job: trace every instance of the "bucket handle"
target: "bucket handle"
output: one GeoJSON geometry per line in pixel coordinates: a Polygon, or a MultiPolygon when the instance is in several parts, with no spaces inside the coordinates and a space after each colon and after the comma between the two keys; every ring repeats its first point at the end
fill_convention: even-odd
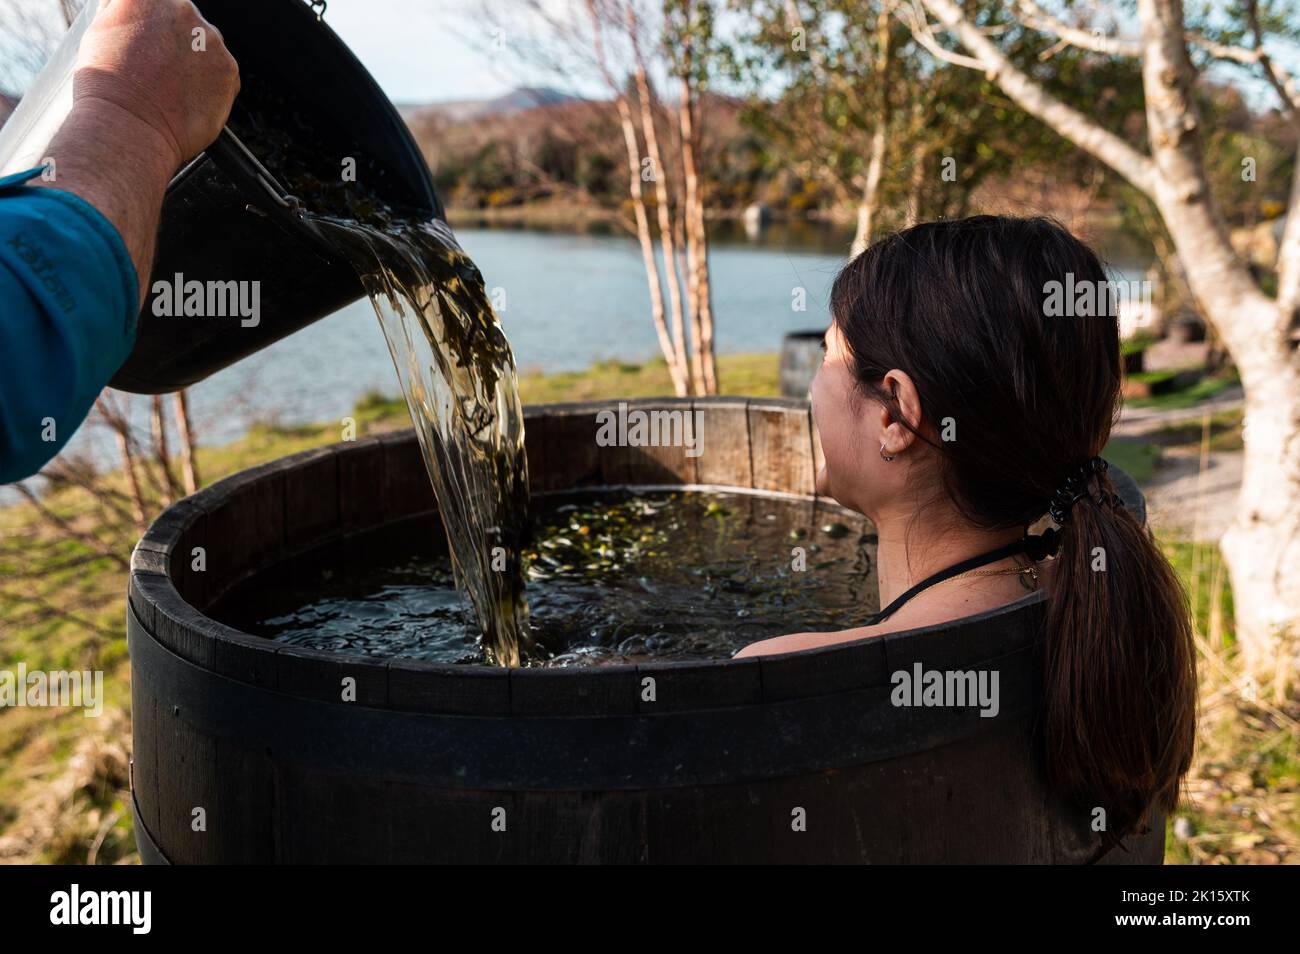
{"type": "Polygon", "coordinates": [[[242,174],[256,180],[271,199],[282,208],[296,210],[301,206],[301,202],[284,188],[270,171],[266,169],[228,127],[223,127],[217,138],[205,151],[209,158],[219,167],[228,173],[242,174]]]}
{"type": "Polygon", "coordinates": [[[268,207],[248,206],[293,226],[300,234],[304,232],[315,241],[319,253],[331,260],[334,256],[334,250],[314,221],[303,214],[304,208],[301,200],[289,192],[228,127],[223,127],[216,140],[203,153],[221,170],[236,180],[240,178],[255,180],[273,204],[268,207]]]}

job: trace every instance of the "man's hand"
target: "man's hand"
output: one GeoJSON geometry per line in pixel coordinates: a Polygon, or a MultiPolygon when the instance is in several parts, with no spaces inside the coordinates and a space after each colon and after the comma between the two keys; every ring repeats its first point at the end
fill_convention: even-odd
{"type": "Polygon", "coordinates": [[[173,170],[199,153],[216,138],[227,118],[239,87],[238,67],[228,51],[217,28],[206,22],[190,0],[107,0],[86,33],[79,52],[73,92],[77,108],[101,101],[117,107],[155,131],[168,145],[173,170]]]}
{"type": "Polygon", "coordinates": [[[212,143],[224,125],[239,88],[238,70],[217,29],[205,21],[190,0],[105,0],[83,39],[74,76],[74,107],[47,150],[54,163],[54,178],[33,183],[73,192],[94,206],[117,228],[136,266],[141,303],[146,298],[165,187],[179,167],[212,143]]]}

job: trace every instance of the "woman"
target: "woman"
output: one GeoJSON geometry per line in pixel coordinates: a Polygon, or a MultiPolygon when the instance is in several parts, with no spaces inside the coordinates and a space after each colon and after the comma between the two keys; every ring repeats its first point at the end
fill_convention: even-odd
{"type": "Polygon", "coordinates": [[[1103,267],[1092,251],[1051,220],[983,216],[914,227],[876,243],[846,266],[834,284],[824,360],[812,388],[813,411],[826,461],[817,479],[818,492],[868,516],[877,526],[881,610],[860,627],[836,633],[802,633],[754,643],[739,657],[809,649],[952,620],[1006,604],[1041,586],[1048,590],[1044,731],[1049,782],[1080,804],[1105,807],[1112,837],[1135,829],[1153,803],[1172,811],[1194,747],[1195,653],[1185,594],[1151,536],[1117,498],[1100,456],[1117,413],[1120,379],[1117,318],[1103,267]],[[1089,289],[1094,306],[1060,312],[1060,288],[1089,289]]]}

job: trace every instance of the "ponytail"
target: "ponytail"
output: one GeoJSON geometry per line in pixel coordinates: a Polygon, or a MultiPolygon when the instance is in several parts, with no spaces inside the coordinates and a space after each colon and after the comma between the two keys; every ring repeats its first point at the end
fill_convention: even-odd
{"type": "Polygon", "coordinates": [[[960,515],[975,529],[1004,531],[1035,525],[1047,509],[1058,525],[1033,545],[1057,554],[1048,582],[1043,729],[1048,780],[1055,791],[1086,808],[1105,810],[1107,840],[1114,841],[1138,829],[1154,807],[1172,811],[1193,752],[1196,714],[1195,649],[1185,593],[1149,532],[1118,502],[1102,461],[1095,458],[1059,486],[1063,469],[1106,446],[1122,390],[1119,330],[1116,314],[1048,316],[1045,295],[1054,287],[1109,289],[1107,272],[1096,254],[1057,223],[1042,218],[978,216],[917,225],[877,242],[846,265],[832,286],[831,310],[864,393],[889,401],[873,389],[891,369],[903,369],[916,383],[924,422],[960,421],[961,440],[936,440],[898,416],[936,454],[938,479],[960,515]]]}
{"type": "Polygon", "coordinates": [[[1191,765],[1196,725],[1196,661],[1192,627],[1184,589],[1150,532],[1121,504],[1103,467],[1091,477],[1097,484],[1096,496],[1084,490],[1065,511],[1048,601],[1045,685],[1045,737],[1048,780],[1054,789],[1083,807],[1104,809],[1108,843],[1139,829],[1153,804],[1167,813],[1176,807],[1181,780],[1191,765]]]}

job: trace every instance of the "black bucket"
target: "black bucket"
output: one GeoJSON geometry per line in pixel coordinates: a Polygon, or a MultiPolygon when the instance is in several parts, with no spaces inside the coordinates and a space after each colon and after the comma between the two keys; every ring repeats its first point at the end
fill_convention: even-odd
{"type": "Polygon", "coordinates": [[[163,393],[187,387],[358,299],[365,293],[352,267],[330,257],[314,231],[258,171],[258,162],[289,192],[308,200],[335,189],[421,218],[444,217],[428,167],[403,121],[368,72],[317,14],[317,7],[299,0],[197,0],[202,15],[220,30],[241,71],[241,89],[228,125],[239,139],[226,135],[177,174],[170,186],[163,207],[157,254],[133,352],[109,385],[134,393],[163,393]],[[214,300],[225,301],[226,288],[257,289],[257,318],[237,314],[175,315],[169,305],[183,300],[185,283],[195,281],[219,293],[214,300]],[[182,293],[167,292],[156,314],[154,289],[159,281],[182,293]],[[343,179],[347,160],[355,162],[355,181],[343,179]],[[313,169],[302,167],[303,154],[311,155],[313,169]],[[239,149],[241,140],[257,163],[239,149]]]}

